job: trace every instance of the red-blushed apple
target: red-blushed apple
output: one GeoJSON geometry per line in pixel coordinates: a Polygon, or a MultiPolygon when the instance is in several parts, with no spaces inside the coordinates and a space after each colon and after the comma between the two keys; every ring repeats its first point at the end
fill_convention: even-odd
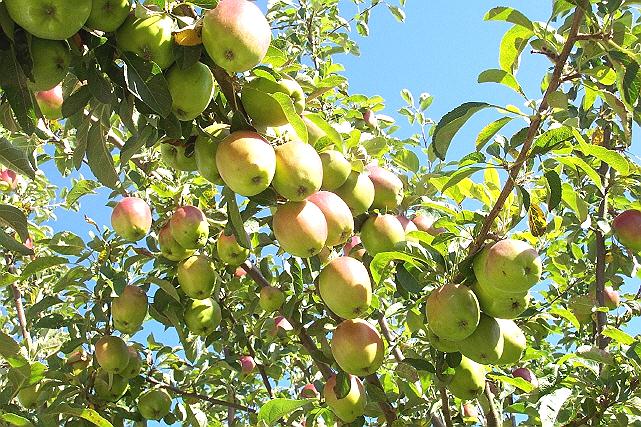
{"type": "Polygon", "coordinates": [[[366,313],[370,306],[372,299],[372,288],[368,270],[361,262],[351,257],[344,256],[333,259],[322,269],[318,277],[318,289],[323,301],[332,312],[345,319],[351,319],[360,317],[366,313]]]}
{"type": "Polygon", "coordinates": [[[478,418],[478,412],[476,406],[472,404],[467,403],[463,405],[463,413],[464,417],[469,417],[478,418]]]}
{"type": "Polygon", "coordinates": [[[350,423],[354,421],[365,413],[365,408],[367,400],[364,386],[358,377],[354,375],[348,375],[347,381],[349,385],[348,389],[344,391],[343,395],[338,395],[340,387],[336,387],[337,383],[337,376],[333,375],[327,381],[323,389],[323,395],[327,404],[332,410],[336,416],[346,423],[350,423]]]}
{"type": "Polygon", "coordinates": [[[8,191],[15,190],[18,184],[18,176],[16,172],[12,170],[5,168],[0,168],[0,189],[4,191],[8,191]]]}
{"type": "Polygon", "coordinates": [[[352,236],[343,247],[343,252],[344,256],[349,256],[356,247],[362,244],[359,236],[352,236]]]}
{"type": "Polygon", "coordinates": [[[327,222],[328,228],[328,235],[326,245],[331,247],[345,243],[354,231],[354,220],[350,210],[346,203],[340,197],[333,193],[328,191],[319,191],[306,198],[319,207],[323,213],[327,222]]]}
{"type": "Polygon", "coordinates": [[[521,378],[533,385],[534,387],[538,387],[538,380],[532,371],[531,372],[528,368],[521,367],[515,368],[512,372],[512,376],[515,378],[521,378]]]}
{"type": "Polygon", "coordinates": [[[293,330],[293,327],[289,321],[283,316],[278,316],[273,319],[273,326],[268,332],[270,336],[275,337],[277,336],[282,338],[286,337],[289,332],[293,330]]]}
{"type": "Polygon", "coordinates": [[[375,113],[375,112],[370,109],[366,109],[363,113],[363,119],[366,125],[372,129],[377,129],[379,125],[378,119],[375,113]]]}
{"type": "Polygon", "coordinates": [[[111,217],[111,222],[115,232],[124,239],[128,241],[134,242],[139,240],[146,236],[150,229],[152,224],[152,220],[151,211],[148,204],[144,200],[137,197],[125,197],[114,207],[111,217]]]}
{"type": "Polygon", "coordinates": [[[612,227],[615,235],[622,245],[631,250],[637,252],[641,251],[641,211],[636,209],[630,209],[621,213],[613,219],[612,227]]]}
{"type": "Polygon", "coordinates": [[[166,223],[160,230],[158,234],[158,241],[161,252],[164,257],[171,261],[179,262],[193,255],[194,251],[193,249],[185,249],[175,240],[171,231],[170,224],[166,223]]]}
{"type": "Polygon", "coordinates": [[[61,109],[63,102],[62,86],[60,84],[49,90],[45,91],[36,92],[35,96],[39,107],[44,117],[50,120],[56,120],[62,117],[62,113],[61,109]]]}
{"type": "Polygon", "coordinates": [[[316,205],[309,201],[305,200],[300,202],[290,202],[279,206],[273,216],[272,227],[275,236],[281,248],[285,251],[295,256],[306,258],[313,256],[319,253],[325,245],[328,237],[328,225],[322,210],[316,205]]]}
{"type": "Polygon", "coordinates": [[[374,200],[371,206],[372,208],[390,211],[396,210],[403,200],[403,183],[395,174],[388,170],[372,164],[367,166],[367,172],[371,181],[374,185],[375,193],[374,200]]]}
{"type": "Polygon", "coordinates": [[[234,272],[234,276],[238,278],[242,278],[242,277],[246,276],[247,272],[246,271],[243,267],[237,267],[234,272]]]}
{"type": "Polygon", "coordinates": [[[305,398],[319,398],[320,394],[313,383],[308,383],[301,389],[300,393],[300,397],[305,398]]]}
{"type": "Polygon", "coordinates": [[[252,356],[248,355],[244,355],[239,358],[239,362],[241,367],[241,372],[246,375],[251,373],[255,368],[256,364],[252,356]]]}
{"type": "Polygon", "coordinates": [[[197,207],[188,205],[176,209],[169,222],[172,235],[179,245],[186,249],[197,249],[203,247],[206,243],[209,236],[209,225],[205,214],[197,207]]]}
{"type": "Polygon", "coordinates": [[[250,250],[241,246],[233,234],[229,235],[225,234],[224,229],[217,238],[217,252],[220,259],[227,264],[234,267],[239,265],[246,261],[250,253],[250,250]]]}
{"type": "Polygon", "coordinates": [[[395,216],[388,214],[376,215],[367,219],[361,228],[360,236],[363,246],[372,257],[379,253],[384,252],[393,251],[398,243],[405,241],[405,233],[401,224],[395,216]]]}
{"type": "Polygon", "coordinates": [[[419,231],[426,232],[433,236],[436,236],[442,233],[448,231],[442,227],[438,228],[434,228],[433,225],[435,221],[426,216],[421,214],[416,214],[412,221],[415,225],[419,231]]]}
{"type": "MultiPolygon", "coordinates": [[[[619,293],[610,286],[605,286],[603,293],[604,302],[604,306],[611,310],[615,309],[619,306],[620,302],[620,297],[619,293]]],[[[598,302],[596,294],[596,289],[593,288],[590,294],[590,296],[595,306],[598,306],[598,302]]]]}

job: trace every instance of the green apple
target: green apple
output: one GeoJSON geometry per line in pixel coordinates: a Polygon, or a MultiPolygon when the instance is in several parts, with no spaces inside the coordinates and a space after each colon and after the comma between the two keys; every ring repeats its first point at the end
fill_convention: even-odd
{"type": "Polygon", "coordinates": [[[124,371],[129,362],[129,351],[125,342],[120,338],[116,336],[103,336],[95,343],[95,356],[98,363],[105,371],[116,374],[124,371]]]}
{"type": "Polygon", "coordinates": [[[40,39],[34,37],[31,41],[31,53],[33,64],[32,70],[33,80],[32,88],[36,91],[47,91],[52,89],[58,85],[64,78],[67,74],[71,61],[71,54],[66,42],[40,39]]]}
{"type": "Polygon", "coordinates": [[[195,253],[193,249],[185,249],[175,240],[171,231],[170,224],[166,223],[160,230],[158,234],[158,241],[162,255],[169,260],[172,261],[179,262],[195,253]]]}
{"type": "Polygon", "coordinates": [[[261,288],[259,299],[259,304],[261,308],[267,312],[273,312],[279,310],[283,304],[285,300],[285,296],[283,292],[278,288],[270,286],[266,286],[261,288]]]}
{"type": "Polygon", "coordinates": [[[361,228],[360,234],[361,242],[368,253],[373,257],[377,254],[383,252],[393,251],[397,244],[406,240],[403,227],[396,216],[388,214],[373,216],[367,219],[361,228]]]}
{"type": "Polygon", "coordinates": [[[111,378],[109,373],[103,369],[99,369],[97,373],[94,382],[94,389],[96,397],[101,401],[114,402],[120,400],[127,390],[129,386],[127,379],[119,375],[111,374],[111,378]]]}
{"type": "Polygon", "coordinates": [[[81,29],[89,17],[92,7],[92,0],[76,0],[72,2],[68,0],[3,0],[7,10],[12,20],[31,34],[42,39],[55,40],[64,40],[70,38],[81,29]]]}
{"type": "Polygon", "coordinates": [[[227,264],[234,267],[241,265],[249,256],[250,250],[241,246],[234,235],[226,235],[223,230],[220,234],[217,240],[217,252],[220,259],[227,264]]]}
{"type": "Polygon", "coordinates": [[[441,338],[434,333],[428,326],[427,333],[428,339],[432,347],[441,352],[446,353],[455,353],[459,351],[459,349],[456,341],[453,341],[441,338]]]}
{"type": "Polygon", "coordinates": [[[292,141],[278,146],[275,150],[276,158],[276,165],[275,174],[272,183],[275,190],[282,196],[292,201],[301,201],[320,189],[323,177],[323,171],[321,159],[315,150],[311,145],[298,141],[292,141]]]}
{"type": "Polygon", "coordinates": [[[374,185],[375,193],[374,200],[372,204],[372,208],[391,211],[396,210],[403,200],[403,182],[393,173],[383,168],[373,165],[369,165],[367,169],[370,179],[374,185]]]}
{"type": "Polygon", "coordinates": [[[332,260],[322,269],[318,277],[318,287],[321,297],[330,310],[344,319],[352,319],[360,317],[368,311],[372,300],[372,288],[368,270],[361,262],[351,257],[343,256],[332,260]]]}
{"type": "Polygon", "coordinates": [[[169,89],[172,99],[172,109],[177,118],[182,121],[191,121],[203,113],[210,103],[213,96],[214,82],[214,78],[212,73],[208,66],[200,62],[197,62],[184,70],[177,65],[172,66],[168,72],[166,77],[169,89]]]}
{"type": "Polygon", "coordinates": [[[209,181],[218,185],[222,185],[223,183],[216,165],[216,154],[219,142],[229,135],[229,126],[225,124],[215,123],[204,129],[204,133],[199,133],[195,143],[195,148],[194,152],[196,161],[197,169],[200,175],[209,181]]]}
{"type": "Polygon", "coordinates": [[[363,319],[349,319],[341,322],[334,331],[331,341],[331,351],[334,358],[338,365],[347,373],[360,376],[366,376],[374,373],[382,364],[385,354],[385,345],[379,333],[373,326],[363,319]]]}
{"type": "Polygon", "coordinates": [[[354,220],[348,206],[340,197],[333,193],[326,191],[319,191],[306,198],[320,208],[324,215],[327,222],[328,230],[328,235],[326,245],[331,247],[345,243],[352,235],[354,231],[354,220]]]}
{"type": "Polygon", "coordinates": [[[143,362],[138,351],[132,346],[128,346],[129,354],[129,361],[126,367],[120,374],[123,378],[130,379],[140,375],[142,368],[142,364],[143,362]]]}
{"type": "Polygon", "coordinates": [[[153,61],[162,69],[167,69],[174,62],[173,49],[173,39],[172,32],[174,25],[172,18],[167,15],[156,14],[145,18],[137,18],[132,15],[128,17],[116,33],[116,38],[117,44],[120,50],[126,52],[131,52],[148,61],[153,61]]]}
{"type": "Polygon", "coordinates": [[[165,390],[159,389],[151,389],[140,394],[138,398],[138,410],[145,419],[159,420],[169,414],[171,407],[171,397],[165,390]]]}
{"type": "Polygon", "coordinates": [[[354,216],[356,216],[366,212],[371,206],[374,200],[375,192],[374,185],[367,174],[354,171],[352,171],[343,185],[342,185],[334,191],[350,208],[354,216]]]}
{"type": "Polygon", "coordinates": [[[276,127],[287,124],[288,120],[279,102],[269,95],[277,93],[281,93],[289,96],[293,104],[297,114],[301,114],[305,106],[305,95],[299,84],[294,80],[288,77],[277,80],[272,80],[266,77],[258,77],[251,80],[245,84],[241,92],[241,97],[244,108],[252,120],[252,124],[258,128],[276,127]]]}
{"type": "Polygon", "coordinates": [[[531,298],[528,292],[521,294],[507,294],[495,291],[479,284],[480,283],[474,283],[471,288],[477,297],[481,310],[492,317],[504,319],[513,319],[517,317],[527,309],[530,303],[531,298]]]}
{"type": "Polygon", "coordinates": [[[521,358],[526,348],[527,342],[526,338],[523,332],[514,321],[505,319],[496,319],[499,324],[504,343],[503,350],[500,359],[496,363],[499,365],[511,365],[517,363],[521,358]]]}
{"type": "Polygon", "coordinates": [[[186,205],[176,209],[169,222],[173,237],[179,245],[186,249],[197,249],[203,247],[206,243],[209,236],[209,224],[205,215],[198,207],[186,205]]]}
{"type": "Polygon", "coordinates": [[[314,145],[323,137],[326,136],[326,132],[317,125],[309,116],[312,113],[306,112],[302,112],[302,118],[306,126],[308,134],[308,140],[309,144],[314,145]]]}
{"type": "Polygon", "coordinates": [[[462,400],[471,400],[479,396],[483,391],[485,387],[485,368],[481,365],[463,356],[459,366],[455,368],[451,380],[447,386],[448,390],[455,396],[462,400]]]}
{"type": "Polygon", "coordinates": [[[185,141],[175,140],[160,143],[162,161],[168,166],[174,169],[184,171],[193,171],[197,170],[197,164],[195,156],[195,148],[185,141]]]}
{"type": "Polygon", "coordinates": [[[131,10],[131,5],[130,0],[92,0],[92,9],[86,24],[87,27],[93,29],[105,32],[114,32],[124,23],[131,10]]]}
{"type": "Polygon", "coordinates": [[[113,319],[115,328],[123,333],[132,334],[136,332],[142,324],[147,314],[148,306],[147,295],[143,289],[134,285],[126,285],[122,294],[114,299],[111,306],[113,319]]]}
{"type": "Polygon", "coordinates": [[[213,290],[216,280],[217,275],[213,261],[208,256],[202,255],[196,255],[188,258],[179,263],[177,270],[177,277],[181,288],[186,295],[194,299],[204,299],[209,298],[213,290]]]}
{"type": "Polygon", "coordinates": [[[323,390],[323,395],[327,404],[332,410],[336,416],[346,423],[350,423],[354,421],[365,413],[365,408],[367,399],[364,386],[358,377],[353,375],[348,375],[349,388],[344,395],[340,395],[336,390],[337,376],[333,375],[327,381],[323,390]]]}
{"type": "Polygon", "coordinates": [[[220,307],[217,302],[210,298],[200,300],[191,300],[186,307],[184,314],[184,320],[187,327],[192,333],[201,336],[207,336],[214,332],[220,323],[221,319],[221,312],[220,307]]]}
{"type": "Polygon", "coordinates": [[[323,168],[323,179],[321,187],[324,190],[333,191],[345,184],[352,171],[352,166],[342,153],[336,150],[328,150],[320,153],[320,156],[323,168]]]}
{"type": "Polygon", "coordinates": [[[448,284],[432,291],[427,300],[426,307],[426,311],[428,322],[428,326],[432,332],[440,338],[452,341],[459,341],[471,335],[478,326],[480,318],[480,310],[478,301],[475,295],[468,287],[461,285],[448,284]]]}
{"type": "Polygon", "coordinates": [[[290,202],[279,206],[273,216],[272,227],[275,236],[281,248],[285,251],[295,256],[306,258],[316,255],[322,250],[326,243],[328,235],[328,227],[324,214],[314,203],[305,200],[300,202],[290,202]]]}
{"type": "Polygon", "coordinates": [[[500,359],[504,348],[504,338],[497,320],[482,313],[478,325],[472,334],[457,343],[462,354],[468,358],[485,365],[497,363],[500,359]]]}

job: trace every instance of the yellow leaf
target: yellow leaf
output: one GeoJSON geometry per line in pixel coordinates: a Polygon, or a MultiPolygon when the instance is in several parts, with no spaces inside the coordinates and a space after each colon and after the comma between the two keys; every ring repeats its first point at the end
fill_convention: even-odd
{"type": "Polygon", "coordinates": [[[547,224],[545,215],[541,209],[537,204],[531,203],[528,213],[528,221],[531,234],[536,237],[539,237],[545,234],[547,224]]]}
{"type": "Polygon", "coordinates": [[[593,145],[603,146],[604,138],[604,132],[602,128],[596,128],[592,135],[592,141],[591,141],[593,145]]]}
{"type": "Polygon", "coordinates": [[[202,33],[202,26],[196,26],[192,25],[183,28],[176,32],[174,32],[174,37],[175,41],[178,45],[185,46],[196,46],[202,44],[201,31],[202,33]]]}

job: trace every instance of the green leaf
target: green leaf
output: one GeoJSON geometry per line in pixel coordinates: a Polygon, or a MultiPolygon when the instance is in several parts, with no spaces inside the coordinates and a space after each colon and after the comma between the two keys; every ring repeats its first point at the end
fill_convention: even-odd
{"type": "Polygon", "coordinates": [[[82,121],[76,130],[76,146],[73,153],[73,159],[74,167],[79,171],[81,167],[86,154],[88,142],[90,127],[91,129],[91,120],[87,117],[83,117],[82,121]]]}
{"type": "Polygon", "coordinates": [[[602,181],[600,177],[594,168],[593,168],[583,160],[577,157],[563,156],[557,156],[556,160],[568,166],[575,166],[583,170],[588,177],[594,182],[596,186],[600,189],[602,188],[602,181]]]}
{"type": "Polygon", "coordinates": [[[113,159],[107,147],[104,130],[100,122],[97,122],[92,125],[88,135],[86,155],[89,166],[91,170],[98,180],[104,185],[113,189],[118,189],[119,180],[118,175],[115,169],[113,159]]]}
{"type": "Polygon", "coordinates": [[[532,22],[524,15],[519,11],[515,9],[508,7],[503,7],[499,6],[492,9],[486,13],[483,20],[493,20],[509,22],[526,28],[530,30],[534,29],[532,22]]]}
{"type": "Polygon", "coordinates": [[[36,130],[36,112],[38,109],[33,92],[29,88],[27,84],[27,79],[20,65],[17,61],[15,52],[12,45],[12,49],[6,50],[0,50],[0,64],[2,64],[2,72],[0,72],[0,85],[23,131],[28,134],[33,134],[36,130]]]}
{"type": "Polygon", "coordinates": [[[138,153],[142,147],[149,145],[149,142],[156,141],[158,137],[158,131],[152,126],[147,126],[143,128],[139,135],[134,136],[127,140],[121,150],[120,159],[120,165],[124,164],[128,162],[134,154],[138,153]]]}
{"type": "Polygon", "coordinates": [[[549,311],[551,315],[555,315],[565,319],[573,325],[575,329],[580,330],[580,324],[574,313],[566,309],[559,306],[554,306],[549,311]]]}
{"type": "Polygon", "coordinates": [[[380,253],[375,256],[370,264],[370,269],[373,279],[376,284],[379,284],[382,277],[384,271],[392,261],[397,260],[405,261],[415,265],[415,260],[412,256],[399,252],[393,251],[395,252],[386,252],[380,253]]]}
{"type": "Polygon", "coordinates": [[[65,414],[74,416],[80,418],[82,418],[92,423],[96,426],[101,427],[113,427],[113,425],[99,414],[99,413],[92,409],[75,408],[68,405],[62,405],[50,408],[47,412],[54,414],[65,414]]]}
{"type": "Polygon", "coordinates": [[[147,280],[148,283],[153,283],[160,287],[163,291],[169,295],[176,301],[180,303],[180,298],[178,293],[175,287],[172,283],[167,280],[161,279],[156,277],[150,276],[147,280]]]}
{"type": "Polygon", "coordinates": [[[592,156],[605,163],[606,163],[622,175],[628,175],[630,166],[628,160],[620,153],[598,145],[588,144],[578,130],[574,129],[573,133],[579,143],[578,149],[580,149],[585,155],[592,156]]]}
{"type": "Polygon", "coordinates": [[[562,183],[562,199],[565,204],[574,212],[579,220],[583,223],[587,219],[588,215],[588,208],[587,201],[586,203],[569,183],[562,183]]]}
{"type": "Polygon", "coordinates": [[[12,338],[8,335],[2,331],[0,331],[0,356],[6,360],[11,366],[11,367],[16,368],[28,365],[27,361],[20,353],[20,345],[12,338]]]}
{"type": "Polygon", "coordinates": [[[602,334],[603,335],[613,339],[620,344],[625,345],[630,345],[636,342],[634,338],[628,334],[618,329],[611,326],[607,326],[603,331],[602,334]]]}
{"type": "Polygon", "coordinates": [[[162,117],[167,117],[171,112],[172,101],[167,82],[160,67],[156,64],[152,62],[146,61],[132,53],[125,52],[122,56],[125,66],[125,78],[127,86],[130,92],[162,117]]]}
{"type": "Polygon", "coordinates": [[[100,187],[100,184],[95,181],[91,180],[80,180],[75,182],[73,186],[69,192],[66,197],[66,202],[67,206],[71,206],[79,200],[83,196],[89,194],[97,194],[94,190],[100,187]]]}
{"type": "Polygon", "coordinates": [[[16,240],[4,231],[5,230],[0,229],[0,245],[10,251],[17,252],[23,255],[33,255],[34,253],[32,249],[28,248],[21,243],[16,240]]]}
{"type": "Polygon", "coordinates": [[[538,411],[542,427],[555,427],[558,414],[560,410],[572,393],[571,389],[565,388],[562,388],[555,390],[551,393],[544,396],[538,401],[538,411]]]}
{"type": "Polygon", "coordinates": [[[567,141],[573,137],[573,129],[567,126],[562,126],[557,128],[551,129],[543,133],[543,134],[536,138],[531,151],[531,155],[535,156],[536,155],[544,154],[560,146],[563,142],[567,141]]]}
{"type": "Polygon", "coordinates": [[[0,163],[7,167],[32,179],[35,179],[35,171],[26,152],[23,150],[15,146],[4,137],[0,137],[0,163]]]}
{"type": "Polygon", "coordinates": [[[88,86],[84,85],[68,97],[64,99],[62,107],[62,114],[64,118],[68,118],[79,112],[84,110],[84,109],[92,98],[92,94],[88,86]]]}
{"type": "Polygon", "coordinates": [[[307,400],[300,400],[281,398],[276,399],[273,399],[262,405],[258,413],[258,420],[263,421],[270,426],[274,425],[283,417],[298,409],[311,403],[307,400]]]}
{"type": "Polygon", "coordinates": [[[318,114],[312,113],[305,113],[304,117],[313,123],[317,126],[324,132],[331,142],[335,145],[337,149],[342,151],[343,147],[343,141],[341,135],[325,120],[318,114]]]}
{"type": "Polygon", "coordinates": [[[390,5],[388,3],[388,8],[394,17],[400,22],[404,22],[405,20],[405,12],[400,8],[396,6],[390,5]]]}
{"type": "Polygon", "coordinates": [[[413,151],[406,149],[399,151],[395,153],[392,159],[397,165],[404,169],[415,173],[418,172],[420,165],[420,161],[417,155],[413,151]]]}
{"type": "Polygon", "coordinates": [[[431,372],[432,373],[436,373],[436,369],[432,363],[424,359],[412,358],[405,358],[402,363],[406,363],[418,370],[423,371],[431,372]]]}
{"type": "Polygon", "coordinates": [[[52,267],[58,265],[65,264],[69,261],[66,258],[57,256],[45,256],[43,257],[39,257],[32,261],[23,269],[21,277],[23,280],[41,271],[52,267]]]}
{"type": "Polygon", "coordinates": [[[436,155],[443,161],[453,138],[460,129],[467,121],[470,117],[479,111],[493,106],[483,102],[469,102],[463,104],[445,115],[439,122],[434,129],[432,141],[432,146],[436,155]]]}
{"type": "Polygon", "coordinates": [[[500,375],[489,374],[488,376],[504,383],[509,384],[527,393],[531,392],[535,388],[532,384],[524,379],[519,377],[511,377],[500,375]]]}
{"type": "Polygon", "coordinates": [[[476,144],[476,150],[478,151],[482,150],[485,145],[492,138],[506,125],[514,119],[510,117],[504,117],[488,124],[481,130],[477,136],[475,146],[476,144]]]}
{"type": "Polygon", "coordinates": [[[26,241],[29,236],[27,219],[24,213],[19,209],[13,206],[4,204],[0,204],[0,224],[4,223],[15,230],[23,241],[26,241]]]}
{"type": "Polygon", "coordinates": [[[470,176],[479,171],[486,169],[486,166],[478,166],[474,167],[471,167],[458,170],[452,174],[450,178],[444,186],[442,187],[441,192],[444,193],[448,189],[454,186],[464,179],[470,176]]]}
{"type": "Polygon", "coordinates": [[[505,33],[500,45],[499,62],[501,69],[502,69],[514,75],[518,69],[520,60],[520,56],[533,34],[532,30],[529,29],[520,25],[515,25],[505,33]]]}
{"type": "Polygon", "coordinates": [[[302,142],[307,143],[308,141],[308,134],[307,127],[299,114],[297,113],[292,100],[289,96],[283,93],[278,92],[273,94],[265,94],[270,96],[278,102],[282,109],[286,117],[288,122],[292,127],[302,142]]]}
{"type": "Polygon", "coordinates": [[[27,419],[21,416],[11,413],[4,413],[0,415],[0,420],[7,422],[10,426],[15,427],[33,427],[33,423],[27,419]]]}
{"type": "Polygon", "coordinates": [[[489,69],[484,71],[479,75],[478,79],[478,83],[483,83],[490,82],[502,84],[512,89],[523,96],[524,94],[518,82],[514,76],[510,73],[504,70],[496,69],[489,69]]]}
{"type": "Polygon", "coordinates": [[[227,207],[227,211],[228,219],[231,223],[234,234],[239,244],[246,249],[251,249],[251,242],[247,233],[244,227],[244,223],[237,203],[235,193],[226,186],[223,190],[223,196],[224,200],[223,202],[227,207]]]}
{"type": "Polygon", "coordinates": [[[562,193],[561,188],[561,180],[557,172],[553,170],[550,170],[545,173],[545,177],[547,181],[549,189],[548,202],[547,200],[548,208],[549,213],[556,208],[559,204],[561,200],[562,193]]]}

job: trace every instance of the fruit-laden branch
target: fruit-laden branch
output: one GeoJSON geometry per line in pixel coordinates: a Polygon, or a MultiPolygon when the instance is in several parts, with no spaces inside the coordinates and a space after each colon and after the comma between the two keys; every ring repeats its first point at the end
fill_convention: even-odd
{"type": "MultiPolygon", "coordinates": [[[[30,354],[32,348],[31,337],[27,327],[27,323],[22,300],[22,293],[15,283],[10,285],[11,287],[17,318],[21,331],[22,335],[27,347],[30,354]]],[[[7,267],[8,272],[15,275],[16,274],[16,270],[13,259],[8,254],[5,258],[8,268],[7,267]]]]}
{"type": "Polygon", "coordinates": [[[442,406],[442,411],[446,426],[449,427],[453,427],[450,408],[449,405],[449,401],[446,389],[443,384],[439,384],[439,393],[441,398],[442,406]]]}
{"type": "Polygon", "coordinates": [[[489,381],[486,381],[485,385],[484,394],[488,401],[488,407],[486,413],[485,411],[486,425],[488,427],[499,427],[500,423],[500,419],[496,405],[495,406],[494,395],[491,390],[489,381]]]}
{"type": "Polygon", "coordinates": [[[206,401],[218,405],[228,407],[247,412],[254,413],[257,411],[253,408],[247,407],[237,403],[218,399],[205,395],[193,392],[189,392],[157,380],[149,376],[144,376],[146,381],[152,384],[170,391],[181,396],[206,401]]]}

